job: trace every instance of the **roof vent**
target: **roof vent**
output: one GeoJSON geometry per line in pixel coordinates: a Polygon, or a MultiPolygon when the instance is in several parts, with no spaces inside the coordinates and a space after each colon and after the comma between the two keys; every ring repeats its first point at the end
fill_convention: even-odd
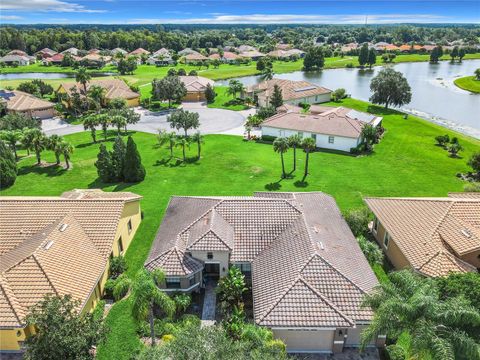
{"type": "Polygon", "coordinates": [[[319,245],[321,249],[321,250],[325,250],[324,249],[323,241],[322,243],[320,240],[319,245]]]}
{"type": "Polygon", "coordinates": [[[67,228],[68,226],[69,225],[65,223],[61,225],[59,229],[60,232],[64,232],[67,228]]]}
{"type": "Polygon", "coordinates": [[[53,245],[53,240],[48,241],[44,246],[44,249],[47,250],[53,245]]]}
{"type": "Polygon", "coordinates": [[[464,236],[468,238],[472,237],[471,236],[470,232],[466,229],[462,229],[461,231],[464,236]]]}

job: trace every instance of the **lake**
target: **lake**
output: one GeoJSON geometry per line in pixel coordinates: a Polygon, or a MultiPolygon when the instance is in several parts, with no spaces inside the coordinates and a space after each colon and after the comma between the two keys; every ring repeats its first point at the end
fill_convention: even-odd
{"type": "MultiPolygon", "coordinates": [[[[67,78],[71,78],[75,77],[75,73],[45,73],[32,72],[28,73],[14,73],[0,74],[0,80],[8,80],[29,79],[52,79],[67,78]]],[[[107,76],[115,75],[115,73],[110,73],[91,73],[92,77],[107,76]]]]}
{"type": "MultiPolygon", "coordinates": [[[[472,94],[456,87],[453,82],[455,78],[474,74],[475,69],[480,68],[480,60],[465,60],[461,63],[451,64],[447,61],[443,61],[438,64],[431,64],[427,62],[401,63],[394,66],[396,70],[402,72],[407,79],[412,89],[412,100],[410,104],[403,106],[401,110],[411,113],[480,139],[480,94],[472,94]]],[[[305,80],[332,89],[345,88],[352,97],[367,101],[371,94],[369,87],[371,79],[380,71],[382,67],[376,67],[371,70],[349,69],[332,69],[307,73],[299,71],[291,73],[274,75],[278,78],[294,80],[305,80]]],[[[244,85],[251,85],[261,81],[259,76],[250,76],[238,78],[244,85]]],[[[227,85],[229,80],[216,82],[222,85],[227,85]]]]}

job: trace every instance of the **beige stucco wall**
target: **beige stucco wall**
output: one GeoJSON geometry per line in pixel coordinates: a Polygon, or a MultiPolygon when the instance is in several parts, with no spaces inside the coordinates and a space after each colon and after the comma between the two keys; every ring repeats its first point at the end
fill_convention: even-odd
{"type": "Polygon", "coordinates": [[[388,244],[388,248],[385,248],[383,241],[385,232],[386,231],[382,224],[379,221],[377,232],[373,231],[374,236],[382,249],[394,267],[397,269],[409,268],[411,265],[401,251],[390,233],[390,239],[388,244]]]}
{"type": "Polygon", "coordinates": [[[117,231],[112,249],[113,256],[117,256],[120,255],[119,250],[119,242],[120,238],[122,239],[123,251],[124,255],[129,246],[140,224],[141,220],[141,212],[140,201],[134,201],[125,203],[125,205],[118,226],[117,231]],[[132,225],[132,229],[130,232],[128,229],[128,221],[131,220],[132,225]]]}
{"type": "Polygon", "coordinates": [[[226,275],[228,271],[229,265],[229,251],[212,251],[213,255],[212,259],[207,259],[207,251],[191,251],[191,256],[206,263],[220,263],[220,278],[226,275]]]}
{"type": "Polygon", "coordinates": [[[462,260],[476,267],[476,268],[480,268],[480,250],[478,250],[464,255],[460,257],[462,260]]]}
{"type": "Polygon", "coordinates": [[[334,329],[323,330],[319,330],[279,329],[272,329],[274,336],[282,340],[287,345],[287,352],[332,352],[334,337],[334,329]]]}

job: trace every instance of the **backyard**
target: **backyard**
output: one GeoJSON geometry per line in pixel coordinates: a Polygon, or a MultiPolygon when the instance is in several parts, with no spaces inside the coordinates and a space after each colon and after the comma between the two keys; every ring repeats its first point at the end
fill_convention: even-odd
{"type": "MultiPolygon", "coordinates": [[[[468,171],[466,163],[470,155],[480,147],[480,142],[412,116],[405,119],[401,113],[351,99],[342,100],[341,105],[384,116],[385,136],[370,155],[358,157],[332,152],[314,152],[310,158],[310,173],[305,182],[301,182],[305,157],[299,150],[297,170],[289,179],[280,180],[281,170],[280,156],[274,152],[271,145],[242,141],[240,137],[223,135],[210,135],[205,137],[201,159],[196,161],[196,145],[188,151],[189,160],[185,164],[176,158],[170,159],[168,149],[158,147],[155,135],[143,133],[133,134],[147,172],[146,180],[137,184],[103,184],[98,181],[95,165],[99,144],[92,144],[90,134],[85,132],[67,136],[68,141],[75,145],[75,151],[72,156],[73,168],[69,171],[54,167],[36,167],[34,156],[22,158],[19,163],[19,175],[16,182],[12,187],[2,191],[0,195],[58,195],[65,191],[77,188],[102,188],[108,191],[130,191],[144,196],[141,205],[145,216],[133,242],[126,253],[129,275],[134,274],[143,264],[170,197],[174,195],[251,195],[255,191],[322,191],[333,195],[342,211],[362,207],[363,196],[446,196],[448,192],[462,191],[464,183],[456,177],[456,173],[468,171]],[[457,137],[464,149],[459,158],[451,158],[446,151],[435,145],[434,137],[443,134],[457,137]]],[[[136,326],[130,312],[131,305],[128,299],[115,304],[106,320],[111,329],[106,343],[99,347],[98,359],[127,359],[142,346],[136,335],[136,326]]],[[[285,158],[288,172],[292,167],[293,153],[290,149],[285,158]]],[[[41,156],[47,161],[54,163],[54,155],[48,151],[41,156]]],[[[111,131],[108,141],[110,148],[116,132],[111,131]]],[[[175,149],[175,156],[181,157],[181,149],[175,149]]],[[[335,107],[341,103],[329,103],[335,107]]]]}

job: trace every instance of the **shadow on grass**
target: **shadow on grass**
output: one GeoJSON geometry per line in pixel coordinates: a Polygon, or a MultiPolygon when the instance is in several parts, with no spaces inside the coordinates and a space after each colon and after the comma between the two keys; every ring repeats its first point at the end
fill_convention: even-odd
{"type": "MultiPolygon", "coordinates": [[[[102,132],[100,136],[97,133],[97,139],[95,144],[92,139],[92,141],[76,145],[75,147],[78,148],[83,148],[88,147],[94,145],[100,146],[103,143],[113,143],[115,140],[117,136],[117,131],[115,130],[108,130],[107,134],[107,138],[105,139],[102,132]]],[[[132,130],[133,131],[121,132],[120,135],[126,142],[125,136],[132,136],[137,132],[132,130]]]]}
{"type": "Polygon", "coordinates": [[[304,180],[299,180],[295,182],[294,181],[294,186],[298,188],[304,188],[308,187],[309,183],[303,179],[304,180]]]}
{"type": "Polygon", "coordinates": [[[280,189],[282,185],[281,186],[280,181],[276,181],[278,182],[273,182],[265,185],[265,189],[269,191],[275,191],[280,189]]]}
{"type": "Polygon", "coordinates": [[[21,167],[18,171],[18,176],[33,173],[50,177],[60,176],[64,174],[64,173],[68,171],[60,165],[53,164],[46,166],[39,166],[35,164],[35,165],[21,167]]]}
{"type": "Polygon", "coordinates": [[[91,189],[103,189],[107,187],[114,186],[113,190],[114,192],[123,191],[128,188],[134,185],[139,183],[140,182],[134,183],[117,182],[115,183],[106,183],[102,182],[100,178],[96,178],[94,181],[89,184],[88,183],[88,188],[91,189]]]}
{"type": "Polygon", "coordinates": [[[153,165],[153,166],[157,166],[174,167],[185,166],[189,164],[200,165],[199,160],[197,157],[193,157],[187,158],[184,162],[182,158],[170,157],[169,158],[165,158],[161,160],[157,160],[153,165]]]}

